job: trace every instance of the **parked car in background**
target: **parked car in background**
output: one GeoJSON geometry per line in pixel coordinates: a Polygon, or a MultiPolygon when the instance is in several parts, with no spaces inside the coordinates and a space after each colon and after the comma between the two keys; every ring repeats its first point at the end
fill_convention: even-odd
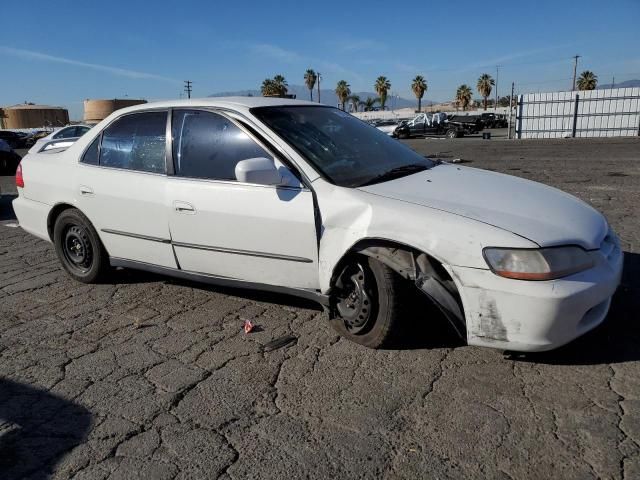
{"type": "Polygon", "coordinates": [[[490,129],[495,128],[505,128],[509,125],[506,117],[504,114],[500,114],[489,112],[485,112],[481,114],[480,118],[482,121],[484,128],[490,129]]]}
{"type": "Polygon", "coordinates": [[[459,125],[463,129],[465,134],[476,134],[480,132],[484,129],[484,125],[479,115],[465,115],[456,114],[452,115],[447,115],[447,123],[459,125]]]}
{"type": "Polygon", "coordinates": [[[28,148],[28,141],[29,137],[27,134],[10,130],[0,130],[0,139],[5,141],[12,149],[17,149],[28,148]]]}
{"type": "Polygon", "coordinates": [[[38,139],[29,151],[29,153],[35,153],[43,149],[59,148],[68,146],[90,130],[93,126],[85,125],[71,125],[56,130],[43,137],[38,139]]]}
{"type": "Polygon", "coordinates": [[[49,130],[37,130],[32,133],[32,136],[34,139],[36,141],[49,135],[53,132],[50,128],[49,130]]]}
{"type": "Polygon", "coordinates": [[[14,175],[21,158],[11,147],[4,139],[0,139],[0,175],[14,175]]]}
{"type": "Polygon", "coordinates": [[[623,258],[618,239],[602,215],[582,201],[556,189],[516,177],[430,160],[341,110],[315,103],[275,98],[237,97],[169,101],[135,106],[116,111],[68,148],[26,154],[15,173],[19,196],[12,203],[22,229],[54,244],[60,263],[72,278],[85,283],[98,282],[113,267],[128,267],[214,284],[284,292],[315,300],[326,308],[331,325],[346,338],[370,347],[389,345],[401,324],[432,323],[431,310],[405,311],[412,291],[426,295],[468,344],[518,351],[541,351],[561,346],[603,322],[621,277],[623,258]]]}
{"type": "Polygon", "coordinates": [[[400,125],[394,129],[392,136],[406,139],[418,136],[443,135],[449,138],[456,138],[464,136],[466,134],[474,134],[483,129],[482,124],[474,118],[470,122],[468,117],[462,116],[455,117],[446,116],[440,113],[434,114],[420,113],[411,120],[400,125]]]}
{"type": "Polygon", "coordinates": [[[395,129],[399,126],[400,122],[396,120],[378,120],[374,122],[373,121],[372,125],[379,130],[388,135],[392,136],[395,129]]]}

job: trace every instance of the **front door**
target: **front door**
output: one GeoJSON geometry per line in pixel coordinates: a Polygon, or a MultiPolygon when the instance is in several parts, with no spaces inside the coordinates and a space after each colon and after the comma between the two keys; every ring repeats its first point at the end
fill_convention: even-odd
{"type": "Polygon", "coordinates": [[[91,144],[82,157],[75,182],[77,193],[77,204],[94,225],[108,253],[112,257],[175,268],[176,264],[170,242],[165,194],[167,180],[165,162],[167,111],[153,111],[126,115],[118,119],[105,129],[91,144]]]}
{"type": "Polygon", "coordinates": [[[172,149],[175,173],[168,181],[169,222],[172,241],[180,268],[184,270],[265,284],[302,288],[318,288],[318,256],[312,192],[303,186],[277,158],[243,129],[222,114],[201,110],[174,110],[172,116],[172,149]],[[239,183],[235,180],[235,166],[239,161],[259,157],[274,158],[277,168],[294,180],[286,187],[239,183]]]}

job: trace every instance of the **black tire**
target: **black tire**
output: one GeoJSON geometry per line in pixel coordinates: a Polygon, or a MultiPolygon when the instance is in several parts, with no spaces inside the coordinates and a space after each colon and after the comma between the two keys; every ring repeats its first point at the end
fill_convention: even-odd
{"type": "Polygon", "coordinates": [[[342,336],[354,342],[370,348],[380,348],[391,345],[399,330],[398,326],[402,312],[402,306],[407,295],[407,286],[399,275],[376,259],[358,255],[353,261],[343,272],[343,287],[336,297],[336,304],[334,312],[330,319],[331,326],[342,336]],[[367,296],[356,301],[355,314],[351,316],[341,314],[346,310],[347,295],[350,287],[354,287],[354,291],[359,289],[355,286],[355,281],[350,285],[344,285],[353,279],[352,272],[355,277],[362,275],[364,282],[363,289],[367,296]],[[363,319],[359,317],[363,315],[367,316],[363,319]]]}
{"type": "Polygon", "coordinates": [[[63,211],[58,217],[55,222],[53,235],[56,253],[65,271],[75,280],[85,283],[96,283],[105,278],[109,270],[108,255],[93,226],[86,216],[76,209],[72,208],[63,211]]]}
{"type": "Polygon", "coordinates": [[[448,129],[446,133],[446,137],[451,139],[456,138],[457,138],[458,134],[455,129],[448,129]]]}

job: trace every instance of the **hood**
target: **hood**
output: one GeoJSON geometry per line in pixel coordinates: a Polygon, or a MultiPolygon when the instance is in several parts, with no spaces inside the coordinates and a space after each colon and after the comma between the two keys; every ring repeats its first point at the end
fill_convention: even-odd
{"type": "Polygon", "coordinates": [[[541,246],[575,244],[587,249],[597,249],[607,232],[607,223],[602,215],[584,202],[555,188],[516,177],[479,169],[446,164],[441,164],[431,169],[387,182],[361,187],[362,191],[389,198],[412,203],[466,217],[506,230],[530,240],[541,246]]]}

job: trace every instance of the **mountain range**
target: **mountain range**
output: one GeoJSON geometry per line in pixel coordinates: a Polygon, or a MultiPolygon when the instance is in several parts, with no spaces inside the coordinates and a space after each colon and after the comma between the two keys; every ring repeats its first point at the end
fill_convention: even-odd
{"type": "Polygon", "coordinates": [[[617,83],[614,85],[610,84],[606,84],[598,85],[596,89],[622,88],[640,87],[640,79],[631,79],[633,80],[629,80],[617,83]]]}
{"type": "MultiPolygon", "coordinates": [[[[388,95],[386,106],[390,108],[400,109],[401,108],[417,108],[417,99],[408,99],[401,97],[393,97],[388,95]]],[[[233,96],[261,96],[261,91],[257,89],[241,90],[215,93],[208,96],[212,97],[233,96]]],[[[309,91],[305,85],[288,85],[288,93],[296,95],[296,98],[302,100],[309,100],[309,91]]],[[[334,106],[338,105],[338,99],[334,91],[330,89],[321,89],[320,94],[321,103],[328,105],[334,106]]],[[[363,102],[368,97],[376,98],[378,95],[372,92],[352,92],[353,95],[358,95],[363,102]]],[[[317,102],[317,86],[313,92],[313,100],[317,102]]],[[[422,104],[427,105],[433,104],[433,102],[423,99],[422,104]]]]}

